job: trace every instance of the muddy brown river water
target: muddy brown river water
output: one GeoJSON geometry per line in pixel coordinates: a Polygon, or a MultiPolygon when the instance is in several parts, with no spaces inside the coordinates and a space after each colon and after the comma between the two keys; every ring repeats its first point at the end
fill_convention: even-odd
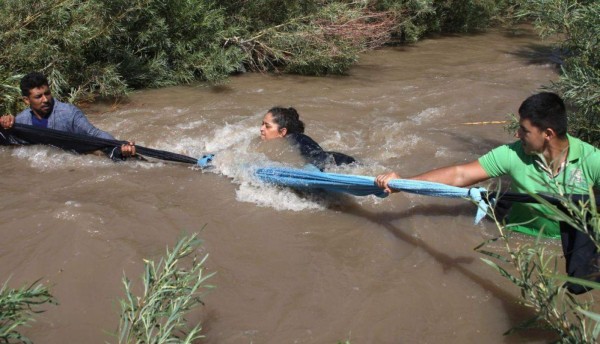
{"type": "MultiPolygon", "coordinates": [[[[302,196],[288,190],[258,184],[247,174],[247,165],[268,160],[269,152],[257,142],[262,115],[273,105],[295,106],[306,124],[306,132],[326,149],[345,152],[363,163],[337,171],[374,176],[390,169],[409,176],[436,167],[473,160],[497,145],[514,140],[499,124],[464,124],[472,122],[505,121],[507,113],[516,112],[522,100],[558,77],[547,46],[529,31],[515,36],[501,31],[477,35],[440,37],[409,46],[383,49],[365,54],[347,76],[321,78],[248,74],[232,77],[227,84],[213,88],[201,85],[134,92],[127,103],[114,105],[96,104],[84,108],[93,124],[123,139],[131,139],[142,145],[200,157],[204,152],[216,152],[215,168],[205,172],[181,164],[153,162],[114,163],[99,155],[78,156],[45,147],[0,148],[2,183],[0,206],[0,276],[14,287],[43,278],[61,305],[48,307],[25,332],[35,343],[115,343],[119,310],[118,299],[124,295],[121,279],[124,273],[139,286],[144,259],[156,259],[184,232],[199,232],[204,244],[200,253],[209,253],[207,269],[218,273],[210,282],[217,287],[204,298],[206,305],[193,311],[188,320],[203,323],[204,343],[333,343],[348,339],[353,343],[500,343],[545,342],[553,338],[542,332],[502,336],[505,331],[532,316],[529,310],[518,304],[518,290],[480,261],[481,255],[472,249],[498,232],[490,221],[473,225],[474,206],[468,202],[397,193],[386,199],[371,197],[302,196]]],[[[559,251],[558,243],[548,241],[551,250],[559,251]]]]}

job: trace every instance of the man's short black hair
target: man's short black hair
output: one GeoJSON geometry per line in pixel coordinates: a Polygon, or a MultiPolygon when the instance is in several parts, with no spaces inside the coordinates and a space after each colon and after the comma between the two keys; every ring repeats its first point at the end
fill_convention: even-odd
{"type": "Polygon", "coordinates": [[[554,130],[559,138],[564,138],[567,133],[567,118],[566,109],[563,101],[557,94],[549,92],[541,92],[527,98],[521,105],[519,109],[519,114],[522,119],[527,119],[536,127],[542,130],[550,128],[554,130]]]}
{"type": "Polygon", "coordinates": [[[30,72],[21,79],[20,83],[20,87],[22,95],[26,97],[30,95],[30,91],[31,89],[49,85],[47,78],[41,73],[37,72],[30,72]]]}

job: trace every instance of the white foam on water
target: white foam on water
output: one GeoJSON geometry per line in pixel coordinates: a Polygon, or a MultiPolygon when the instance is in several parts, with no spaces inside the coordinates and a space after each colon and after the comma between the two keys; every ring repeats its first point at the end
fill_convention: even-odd
{"type": "MultiPolygon", "coordinates": [[[[283,211],[292,211],[321,210],[326,209],[336,202],[336,198],[316,193],[299,193],[288,188],[275,186],[263,183],[254,174],[255,169],[261,167],[283,167],[302,168],[306,163],[296,148],[292,147],[284,140],[261,141],[259,137],[259,124],[263,115],[262,113],[251,116],[228,118],[227,123],[216,128],[203,139],[198,137],[195,143],[189,143],[196,147],[204,147],[204,151],[216,154],[209,172],[220,174],[232,179],[232,183],[239,185],[236,191],[236,201],[246,202],[283,211]]],[[[331,135],[329,139],[322,144],[326,150],[338,150],[346,153],[350,153],[344,147],[344,136],[338,132],[331,135]]],[[[339,173],[356,174],[370,170],[361,165],[351,165],[349,166],[332,166],[329,172],[339,173]]],[[[358,142],[361,138],[355,138],[358,142]]],[[[357,131],[356,135],[362,134],[357,131]]]]}
{"type": "Polygon", "coordinates": [[[248,202],[253,203],[259,206],[270,207],[280,211],[287,210],[295,211],[314,210],[322,210],[326,208],[326,204],[319,204],[319,203],[296,194],[289,189],[262,185],[253,185],[249,183],[242,183],[236,192],[236,200],[242,202],[248,202]]]}
{"type": "Polygon", "coordinates": [[[370,133],[360,130],[346,131],[334,130],[332,131],[328,131],[323,140],[319,143],[324,150],[329,151],[334,151],[350,155],[356,158],[364,155],[366,146],[369,142],[368,137],[370,133]]]}
{"type": "MultiPolygon", "coordinates": [[[[383,116],[380,112],[373,113],[366,117],[362,126],[369,128],[373,128],[369,135],[364,137],[365,142],[370,142],[370,146],[364,147],[372,152],[371,154],[376,161],[383,161],[413,156],[417,150],[422,152],[423,148],[433,144],[423,133],[436,125],[439,120],[443,117],[446,111],[444,107],[430,107],[403,118],[393,114],[383,116]]],[[[441,148],[431,153],[439,157],[447,153],[441,148]]]]}
{"type": "Polygon", "coordinates": [[[439,108],[428,108],[415,115],[409,117],[409,119],[413,122],[418,125],[422,125],[430,122],[440,117],[444,113],[443,109],[439,108]]]}
{"type": "Polygon", "coordinates": [[[65,204],[66,206],[78,208],[82,206],[81,203],[77,202],[78,201],[74,201],[68,200],[70,201],[66,201],[65,204]]]}
{"type": "Polygon", "coordinates": [[[449,155],[448,150],[446,147],[441,147],[437,149],[435,153],[435,158],[446,157],[450,156],[449,155]]]}
{"type": "Polygon", "coordinates": [[[203,126],[207,124],[207,120],[205,119],[199,119],[201,120],[192,121],[184,123],[177,124],[176,127],[176,128],[185,130],[196,129],[203,126]]]}
{"type": "Polygon", "coordinates": [[[205,148],[205,142],[197,137],[183,136],[173,136],[162,140],[153,145],[153,148],[164,150],[179,154],[190,156],[196,158],[200,157],[207,151],[205,148]]]}
{"type": "MultiPolygon", "coordinates": [[[[254,174],[255,169],[259,167],[272,167],[276,166],[301,167],[293,164],[285,164],[273,161],[268,156],[274,152],[267,148],[266,154],[260,151],[260,146],[264,143],[257,139],[256,130],[247,131],[245,136],[241,135],[237,136],[238,140],[216,154],[213,164],[212,172],[221,174],[232,179],[232,182],[239,185],[236,191],[236,201],[253,203],[260,206],[273,208],[277,210],[303,211],[308,210],[321,210],[326,208],[326,202],[317,198],[310,198],[299,195],[291,189],[278,187],[261,182],[254,174]]],[[[217,141],[221,139],[223,133],[230,131],[220,129],[215,136],[217,141]]],[[[222,146],[223,142],[210,142],[208,146],[222,146]]]]}
{"type": "Polygon", "coordinates": [[[242,144],[246,144],[254,137],[259,136],[259,130],[255,119],[246,119],[239,122],[231,124],[227,124],[215,130],[213,138],[205,143],[205,149],[210,152],[220,151],[242,144]]]}
{"type": "Polygon", "coordinates": [[[413,150],[422,142],[422,138],[420,136],[412,134],[394,137],[390,137],[386,138],[384,146],[385,150],[382,151],[381,156],[382,158],[386,159],[398,157],[410,156],[413,154],[413,150]]]}
{"type": "Polygon", "coordinates": [[[54,214],[54,218],[56,219],[70,221],[76,221],[79,215],[80,214],[76,213],[65,210],[54,214]]]}
{"type": "MultiPolygon", "coordinates": [[[[30,146],[22,146],[14,147],[11,153],[14,157],[28,161],[31,167],[40,171],[56,171],[74,169],[79,169],[102,168],[106,169],[125,168],[137,168],[148,169],[159,168],[165,165],[162,161],[154,161],[151,163],[141,160],[136,160],[132,159],[122,164],[111,160],[102,153],[92,154],[77,154],[51,147],[40,145],[32,145],[30,146]]],[[[97,178],[97,182],[112,178],[115,175],[107,174],[97,178]]]]}
{"type": "Polygon", "coordinates": [[[15,157],[29,161],[31,167],[43,171],[68,169],[69,168],[76,168],[84,166],[109,166],[114,164],[111,160],[93,155],[83,154],[85,155],[79,155],[46,146],[22,146],[13,148],[12,155],[15,157]]]}
{"type": "MultiPolygon", "coordinates": [[[[239,185],[236,191],[236,199],[241,202],[249,202],[257,205],[284,211],[324,210],[336,202],[335,198],[314,193],[299,193],[293,190],[266,184],[257,179],[254,173],[255,168],[280,166],[296,168],[302,168],[306,163],[297,150],[290,146],[286,140],[260,141],[259,130],[263,112],[249,116],[230,116],[220,123],[213,123],[203,118],[186,124],[182,124],[160,132],[160,138],[150,138],[145,146],[198,158],[207,153],[214,153],[215,157],[210,172],[220,174],[231,179],[232,183],[239,185]]],[[[42,171],[78,168],[100,168],[113,170],[116,165],[130,169],[147,169],[160,168],[169,163],[151,159],[151,163],[142,161],[130,160],[123,164],[116,164],[102,155],[87,154],[79,155],[45,146],[16,147],[11,153],[16,157],[27,160],[32,167],[42,171]]],[[[362,131],[347,133],[335,130],[322,144],[326,150],[334,150],[349,154],[353,153],[348,147],[348,142],[352,142],[352,150],[359,152],[364,148],[364,136],[369,134],[362,131]]],[[[362,165],[332,166],[328,171],[336,173],[373,175],[385,169],[378,165],[364,164],[364,160],[362,165]]],[[[113,173],[102,173],[88,182],[101,183],[121,173],[117,171],[113,173]]],[[[71,218],[68,211],[56,215],[63,219],[71,218]]],[[[362,197],[361,202],[370,200],[377,203],[378,198],[362,197]]],[[[417,139],[408,137],[408,141],[417,139]]]]}

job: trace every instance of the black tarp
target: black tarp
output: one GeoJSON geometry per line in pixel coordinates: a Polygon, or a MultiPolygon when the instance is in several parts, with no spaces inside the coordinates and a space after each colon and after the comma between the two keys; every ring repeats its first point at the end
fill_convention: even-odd
{"type": "MultiPolygon", "coordinates": [[[[40,144],[52,146],[80,154],[88,153],[99,150],[103,151],[115,149],[129,142],[125,141],[112,140],[44,128],[36,127],[29,125],[15,123],[12,129],[5,130],[0,128],[0,144],[5,145],[25,145],[40,144]]],[[[166,151],[158,150],[136,145],[136,153],[142,156],[169,161],[193,164],[197,164],[198,159],[183,155],[166,151]]]]}

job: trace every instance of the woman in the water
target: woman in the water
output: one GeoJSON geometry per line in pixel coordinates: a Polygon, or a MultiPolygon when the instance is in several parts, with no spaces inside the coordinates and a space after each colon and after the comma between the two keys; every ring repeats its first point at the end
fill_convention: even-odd
{"type": "Polygon", "coordinates": [[[292,144],[298,146],[301,154],[307,162],[314,165],[322,171],[328,165],[333,164],[338,165],[354,163],[356,160],[352,157],[341,153],[335,152],[324,151],[321,146],[308,136],[304,134],[304,124],[299,118],[298,112],[292,107],[287,108],[277,107],[273,107],[267,113],[263,119],[260,131],[261,139],[266,140],[281,138],[285,138],[292,144]]]}

